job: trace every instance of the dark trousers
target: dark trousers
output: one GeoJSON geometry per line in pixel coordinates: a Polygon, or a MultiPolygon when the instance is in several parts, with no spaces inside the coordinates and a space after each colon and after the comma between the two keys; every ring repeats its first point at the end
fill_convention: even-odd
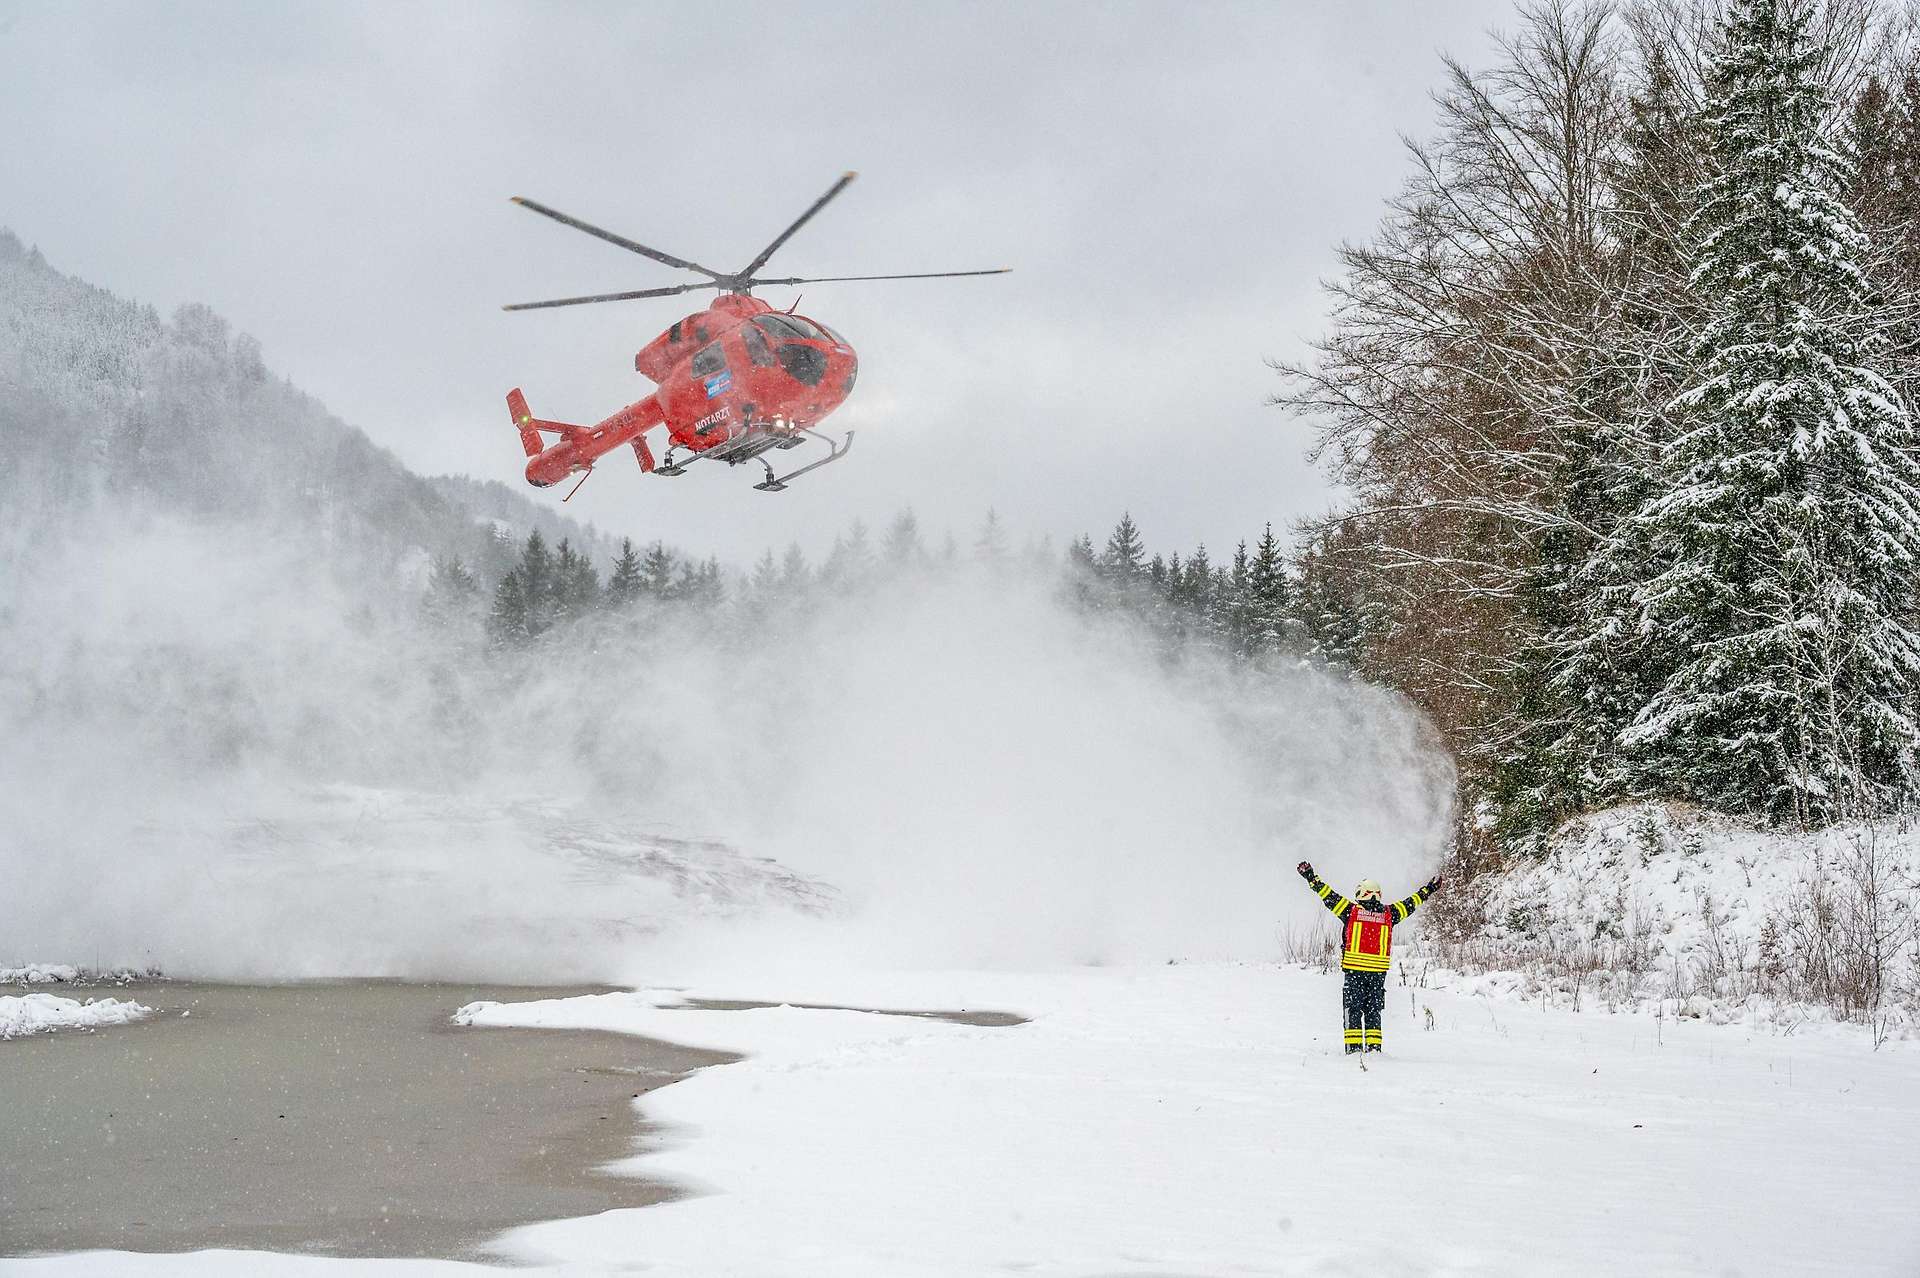
{"type": "Polygon", "coordinates": [[[1385,973],[1344,970],[1343,974],[1344,1046],[1348,1053],[1383,1050],[1381,1020],[1385,998],[1385,973]]]}

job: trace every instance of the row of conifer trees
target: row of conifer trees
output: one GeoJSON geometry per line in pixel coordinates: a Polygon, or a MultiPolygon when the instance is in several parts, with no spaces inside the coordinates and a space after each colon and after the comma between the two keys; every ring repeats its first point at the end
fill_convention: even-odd
{"type": "Polygon", "coordinates": [[[962,570],[997,576],[1015,572],[1036,575],[1086,611],[1112,613],[1143,628],[1170,655],[1198,647],[1246,658],[1275,653],[1343,665],[1350,662],[1357,624],[1328,625],[1328,615],[1303,609],[1288,554],[1270,524],[1251,546],[1242,540],[1227,561],[1216,565],[1203,544],[1187,555],[1151,553],[1132,515],[1124,513],[1100,549],[1084,534],[1061,555],[1044,539],[1015,550],[997,513],[990,510],[966,552],[949,536],[937,550],[924,543],[915,514],[905,510],[875,544],[863,522],[855,520],[817,567],[796,543],[778,557],[769,549],[745,574],[729,575],[715,559],[693,560],[658,542],[643,549],[624,539],[602,582],[600,571],[565,538],[551,547],[538,529],[529,533],[489,594],[461,560],[437,561],[426,588],[425,609],[437,623],[469,627],[498,649],[524,648],[583,619],[654,609],[739,609],[763,619],[769,609],[806,607],[840,596],[962,570]]]}

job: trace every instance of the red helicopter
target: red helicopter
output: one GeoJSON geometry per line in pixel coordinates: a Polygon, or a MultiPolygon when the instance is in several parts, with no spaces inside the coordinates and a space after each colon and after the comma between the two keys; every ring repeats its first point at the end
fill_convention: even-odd
{"type": "Polygon", "coordinates": [[[740,271],[726,274],[626,239],[531,200],[515,197],[512,202],[556,221],[659,262],[708,276],[705,282],[509,305],[511,311],[671,296],[708,287],[720,293],[706,310],[678,321],[636,354],[634,368],[658,384],[658,390],[591,427],[535,419],[518,387],[506,396],[527,457],[526,477],[532,485],[546,488],[579,471],[571,497],[602,455],[631,442],[643,472],[678,477],[695,459],[712,458],[736,465],[758,460],[766,473],[756,490],[781,491],[793,478],[844,457],[851,448],[852,431],[841,441],[814,429],[854,388],[858,358],[843,337],[824,325],[789,311],[778,311],[749,294],[752,287],[860,280],[915,279],[1000,274],[1009,269],[847,277],[763,279],[755,275],[784,243],[854,180],[849,171],[740,271]],[[763,453],[798,447],[810,438],[826,445],[829,455],[778,477],[763,453]],[[657,463],[644,436],[648,429],[665,424],[670,442],[657,463]],[[550,445],[542,434],[559,436],[550,445]]]}

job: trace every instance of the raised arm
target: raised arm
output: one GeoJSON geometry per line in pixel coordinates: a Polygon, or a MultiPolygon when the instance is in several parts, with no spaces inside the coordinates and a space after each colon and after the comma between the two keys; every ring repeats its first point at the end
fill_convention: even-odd
{"type": "Polygon", "coordinates": [[[1437,874],[1429,882],[1418,889],[1408,897],[1390,906],[1394,923],[1401,922],[1427,900],[1441,885],[1441,877],[1437,874]]]}
{"type": "Polygon", "coordinates": [[[1303,861],[1295,868],[1330,912],[1343,918],[1351,903],[1348,899],[1336,892],[1315,873],[1309,862],[1303,861]]]}

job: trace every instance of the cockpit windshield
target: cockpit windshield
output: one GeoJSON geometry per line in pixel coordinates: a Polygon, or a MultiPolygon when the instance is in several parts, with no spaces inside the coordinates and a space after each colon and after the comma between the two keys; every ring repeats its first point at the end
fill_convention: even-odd
{"type": "Polygon", "coordinates": [[[777,338],[797,338],[816,341],[832,341],[831,336],[812,322],[796,315],[774,313],[755,316],[753,322],[762,329],[777,338]]]}

